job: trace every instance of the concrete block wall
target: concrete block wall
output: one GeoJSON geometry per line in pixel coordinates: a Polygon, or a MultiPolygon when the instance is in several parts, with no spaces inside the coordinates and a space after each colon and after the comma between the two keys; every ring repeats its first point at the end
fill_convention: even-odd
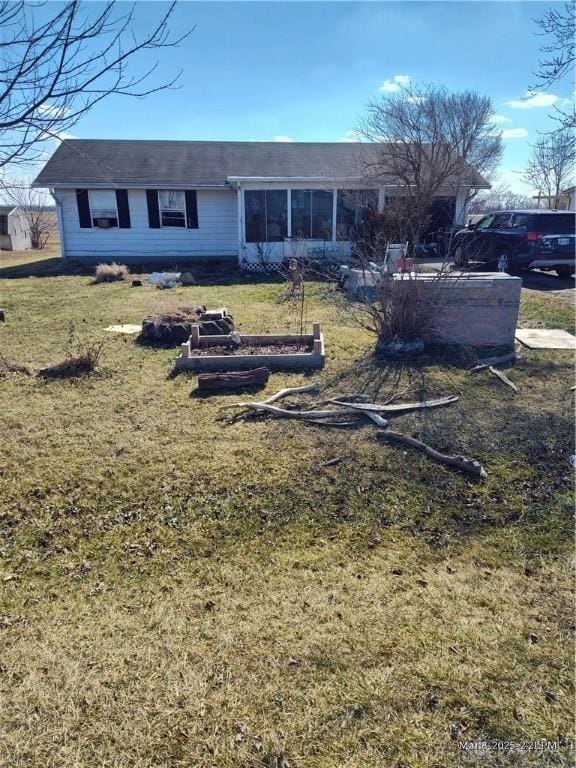
{"type": "MultiPolygon", "coordinates": [[[[457,273],[446,280],[428,280],[434,304],[434,319],[430,330],[423,334],[424,341],[436,343],[468,345],[474,347],[506,347],[513,348],[518,319],[522,281],[520,277],[514,277],[500,273],[487,273],[475,275],[461,275],[457,273]]],[[[423,298],[427,295],[424,289],[423,298]]]]}
{"type": "MultiPolygon", "coordinates": [[[[422,334],[424,342],[451,345],[461,344],[477,348],[504,347],[513,349],[518,318],[522,280],[502,273],[464,273],[454,272],[439,278],[437,273],[395,274],[390,276],[394,281],[393,291],[418,291],[419,301],[427,302],[432,307],[432,321],[422,334]]],[[[344,286],[358,301],[373,300],[377,293],[381,276],[376,272],[351,269],[344,276],[344,286]]]]}

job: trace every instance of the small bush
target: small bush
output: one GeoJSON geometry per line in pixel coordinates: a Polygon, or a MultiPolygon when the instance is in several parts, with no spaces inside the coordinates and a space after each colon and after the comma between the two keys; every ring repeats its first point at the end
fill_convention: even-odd
{"type": "Polygon", "coordinates": [[[71,324],[65,351],[65,358],[61,362],[39,369],[36,374],[42,378],[72,378],[91,373],[98,365],[105,341],[93,342],[80,342],[76,337],[74,325],[71,324]]]}
{"type": "Polygon", "coordinates": [[[129,278],[129,271],[126,265],[114,262],[110,264],[101,263],[96,266],[94,283],[121,281],[129,278]]]}

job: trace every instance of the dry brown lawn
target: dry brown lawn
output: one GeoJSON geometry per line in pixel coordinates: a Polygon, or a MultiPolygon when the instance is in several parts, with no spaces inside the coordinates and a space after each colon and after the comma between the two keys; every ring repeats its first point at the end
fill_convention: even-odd
{"type": "MultiPolygon", "coordinates": [[[[469,375],[465,370],[432,361],[380,370],[363,361],[373,339],[338,315],[319,284],[308,286],[307,321],[322,320],[327,335],[328,365],[317,377],[326,393],[362,389],[382,397],[411,383],[411,396],[460,393],[460,402],[445,409],[397,418],[393,428],[481,460],[489,474],[481,484],[419,455],[377,442],[372,427],[340,431],[268,418],[230,423],[221,408],[236,396],[191,397],[195,376],[167,377],[175,351],[141,347],[132,338],[102,333],[107,324],[137,322],[165,302],[228,306],[241,328],[259,331],[296,327],[291,305],[277,301],[283,285],[231,276],[163,294],[150,286],[133,290],[128,282],[94,285],[90,276],[51,273],[44,277],[0,267],[0,288],[8,322],[0,327],[0,353],[33,369],[61,359],[71,321],[82,338],[107,339],[100,368],[89,377],[51,382],[4,371],[0,378],[0,767],[17,768],[449,768],[456,766],[571,766],[574,704],[572,518],[573,361],[570,353],[526,351],[509,374],[519,386],[518,396],[489,374],[469,375]],[[518,744],[544,739],[551,744],[537,752],[488,751],[471,761],[457,743],[485,739],[518,744]],[[342,456],[340,464],[322,468],[321,463],[342,456]]],[[[523,322],[571,328],[572,312],[564,301],[528,296],[523,302],[523,322]]],[[[311,380],[298,374],[273,374],[264,393],[311,380]]]]}

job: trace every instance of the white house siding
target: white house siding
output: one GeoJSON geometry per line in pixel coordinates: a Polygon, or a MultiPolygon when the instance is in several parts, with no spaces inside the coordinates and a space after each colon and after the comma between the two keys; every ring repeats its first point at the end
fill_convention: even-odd
{"type": "Polygon", "coordinates": [[[197,190],[198,229],[176,228],[150,228],[148,222],[146,191],[142,189],[128,189],[131,228],[80,228],[75,189],[56,189],[53,194],[60,205],[61,239],[63,243],[63,257],[76,259],[131,262],[150,260],[157,262],[183,260],[237,259],[239,240],[238,227],[237,193],[232,190],[197,190]]]}

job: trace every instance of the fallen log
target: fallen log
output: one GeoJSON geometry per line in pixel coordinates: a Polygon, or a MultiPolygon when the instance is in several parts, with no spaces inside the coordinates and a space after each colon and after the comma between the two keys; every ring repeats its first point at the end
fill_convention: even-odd
{"type": "Polygon", "coordinates": [[[247,387],[263,386],[267,383],[270,373],[269,369],[265,367],[261,367],[252,370],[223,373],[203,373],[198,375],[198,391],[207,392],[214,392],[222,390],[235,390],[247,387]]]}
{"type": "Polygon", "coordinates": [[[344,406],[367,412],[399,413],[414,410],[426,408],[430,408],[448,405],[458,400],[459,396],[447,396],[449,397],[439,398],[417,402],[395,404],[355,403],[347,402],[340,399],[331,399],[327,402],[337,405],[344,406]]]}
{"type": "Polygon", "coordinates": [[[382,430],[377,433],[378,439],[407,445],[427,454],[428,456],[437,461],[456,468],[465,473],[484,479],[487,477],[487,473],[479,462],[462,456],[452,456],[441,453],[417,439],[399,433],[386,430],[382,430]]]}
{"type": "Polygon", "coordinates": [[[489,366],[489,371],[507,385],[512,388],[515,393],[518,393],[518,389],[516,385],[501,371],[493,366],[489,366]]]}

